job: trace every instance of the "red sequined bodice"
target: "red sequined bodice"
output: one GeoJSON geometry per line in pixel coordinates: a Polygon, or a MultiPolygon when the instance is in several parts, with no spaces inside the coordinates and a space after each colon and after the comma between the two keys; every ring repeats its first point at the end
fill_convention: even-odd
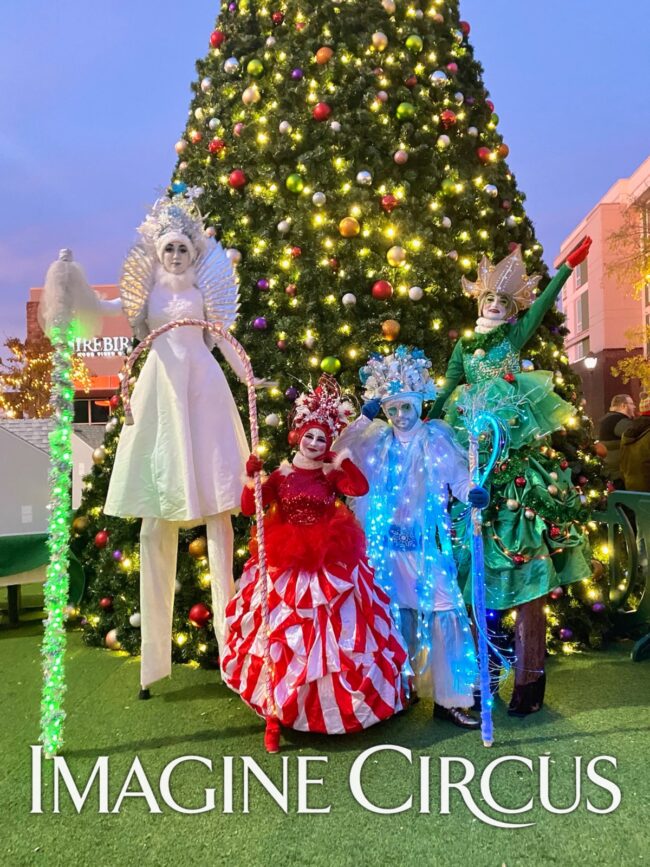
{"type": "Polygon", "coordinates": [[[314,524],[321,520],[332,512],[336,499],[336,493],[332,484],[321,470],[304,470],[293,468],[291,472],[282,476],[278,485],[277,494],[278,503],[281,519],[286,522],[296,524],[314,524]]]}

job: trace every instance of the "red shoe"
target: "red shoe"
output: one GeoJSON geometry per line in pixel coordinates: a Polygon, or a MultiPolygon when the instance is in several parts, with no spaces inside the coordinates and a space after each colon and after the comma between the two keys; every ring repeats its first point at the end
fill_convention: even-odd
{"type": "Polygon", "coordinates": [[[273,718],[267,718],[264,739],[264,745],[267,752],[272,754],[280,752],[280,738],[281,728],[277,719],[273,718]]]}

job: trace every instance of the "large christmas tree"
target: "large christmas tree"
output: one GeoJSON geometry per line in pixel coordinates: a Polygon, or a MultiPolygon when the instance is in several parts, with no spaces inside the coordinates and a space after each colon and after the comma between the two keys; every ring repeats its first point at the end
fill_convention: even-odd
{"type": "MultiPolygon", "coordinates": [[[[461,275],[472,276],[483,253],[497,261],[519,243],[529,271],[547,274],[540,247],[506,158],[509,151],[499,132],[497,117],[455,0],[342,0],[330,3],[294,0],[269,4],[240,0],[223,6],[205,58],[199,61],[187,126],[176,146],[178,160],[171,188],[203,187],[198,203],[209,231],[216,234],[238,264],[242,305],[235,334],[249,352],[257,375],[278,381],[278,386],[259,393],[263,456],[272,467],[287,455],[285,416],[300,389],[323,370],[337,375],[343,387],[357,388],[359,368],[371,352],[390,352],[397,341],[424,348],[440,378],[458,334],[472,326],[477,312],[461,290],[461,275]]],[[[113,628],[126,650],[138,652],[137,523],[105,518],[100,514],[121,421],[118,404],[77,520],[75,542],[91,575],[87,635],[99,644],[113,628]]],[[[208,602],[208,581],[200,540],[187,552],[196,531],[180,538],[179,585],[174,627],[176,660],[214,660],[214,643],[204,617],[187,618],[192,605],[208,602]]],[[[593,583],[557,596],[549,620],[557,637],[597,641],[603,627],[600,588],[593,583]]],[[[567,461],[586,500],[596,503],[602,488],[594,475],[599,463],[590,446],[586,418],[579,413],[575,426],[544,446],[548,460],[567,461]]],[[[557,392],[575,404],[580,398],[563,349],[562,316],[554,309],[526,352],[526,364],[554,371],[557,392]]],[[[245,557],[247,526],[242,522],[237,559],[240,567],[245,557]]],[[[233,379],[243,417],[246,413],[245,394],[233,379]]]]}

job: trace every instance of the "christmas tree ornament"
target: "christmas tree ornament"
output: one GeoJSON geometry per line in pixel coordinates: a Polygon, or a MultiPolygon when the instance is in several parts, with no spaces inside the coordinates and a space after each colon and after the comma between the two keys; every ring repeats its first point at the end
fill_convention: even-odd
{"type": "Polygon", "coordinates": [[[446,69],[450,74],[455,75],[458,73],[458,66],[455,62],[451,62],[446,65],[446,69]]]}
{"type": "Polygon", "coordinates": [[[321,362],[320,366],[322,371],[331,375],[336,375],[341,369],[341,363],[339,359],[333,356],[326,356],[321,362]]]}
{"type": "Polygon", "coordinates": [[[513,216],[508,216],[506,219],[506,224],[509,228],[513,228],[517,226],[517,219],[513,216]]]}
{"type": "Polygon", "coordinates": [[[382,6],[388,15],[393,15],[396,10],[396,5],[395,0],[382,0],[382,6]]]}
{"type": "Polygon", "coordinates": [[[105,636],[105,643],[106,647],[112,650],[119,650],[121,646],[117,636],[117,629],[111,629],[105,636]]]}
{"type": "Polygon", "coordinates": [[[213,117],[208,121],[208,126],[211,131],[218,129],[221,123],[219,119],[215,117],[213,117]]]}
{"type": "Polygon", "coordinates": [[[212,611],[207,606],[202,603],[197,603],[191,607],[188,613],[188,619],[192,626],[196,628],[205,628],[212,618],[212,611]]]}
{"type": "Polygon", "coordinates": [[[302,250],[300,246],[295,245],[291,247],[290,252],[291,257],[295,259],[299,258],[302,254],[302,250]]]}
{"type": "Polygon", "coordinates": [[[141,614],[138,612],[134,612],[129,618],[129,622],[132,627],[139,629],[141,626],[141,614]]]}
{"type": "Polygon", "coordinates": [[[236,137],[240,137],[245,128],[245,125],[241,122],[237,122],[233,127],[233,132],[236,137]]]}
{"type": "Polygon", "coordinates": [[[105,548],[108,543],[109,537],[109,533],[105,530],[101,530],[95,535],[94,540],[94,544],[96,548],[101,549],[105,548]]]}
{"type": "Polygon", "coordinates": [[[381,327],[383,337],[388,341],[392,341],[396,340],[400,332],[400,323],[394,319],[383,320],[381,327]]]}
{"type": "Polygon", "coordinates": [[[381,197],[380,202],[382,208],[386,213],[390,214],[399,203],[398,199],[394,195],[390,194],[387,194],[381,197]]]}
{"type": "Polygon", "coordinates": [[[304,71],[300,68],[294,68],[291,73],[292,80],[297,81],[301,81],[304,76],[304,71]]]}
{"type": "Polygon", "coordinates": [[[279,221],[277,225],[277,229],[280,234],[285,234],[289,232],[290,228],[290,224],[289,220],[286,219],[279,221]]]}
{"type": "Polygon", "coordinates": [[[446,254],[447,258],[451,259],[453,261],[457,261],[459,257],[458,252],[455,250],[451,250],[446,254]]]}
{"type": "Polygon", "coordinates": [[[113,606],[113,597],[104,597],[99,600],[99,606],[104,610],[110,610],[113,606]]]}
{"type": "Polygon", "coordinates": [[[451,140],[449,136],[445,134],[438,136],[437,145],[439,149],[443,150],[449,147],[451,143],[451,140]]]}
{"type": "Polygon", "coordinates": [[[395,113],[398,120],[405,121],[413,119],[416,113],[416,108],[412,103],[406,102],[402,102],[397,107],[395,113]]]}
{"type": "Polygon", "coordinates": [[[209,93],[212,89],[212,79],[209,77],[204,77],[201,81],[200,85],[201,89],[204,93],[209,93]]]}
{"type": "Polygon", "coordinates": [[[220,138],[215,138],[210,141],[208,147],[209,153],[220,153],[225,147],[225,141],[220,138]]]}
{"type": "Polygon", "coordinates": [[[357,300],[356,296],[352,293],[345,293],[342,298],[342,304],[347,307],[355,306],[357,300]]]}
{"type": "Polygon", "coordinates": [[[562,641],[570,641],[573,637],[573,630],[567,627],[564,627],[559,630],[559,636],[562,641]]]}
{"type": "Polygon", "coordinates": [[[372,176],[370,172],[365,170],[357,172],[356,181],[359,185],[366,186],[370,186],[372,183],[372,176]]]}
{"type": "Polygon", "coordinates": [[[489,184],[484,187],[485,193],[492,198],[498,197],[498,189],[494,184],[489,184]]]}
{"type": "Polygon", "coordinates": [[[225,251],[227,257],[231,263],[235,266],[241,263],[242,256],[241,251],[235,248],[227,248],[225,251]]]}
{"type": "Polygon", "coordinates": [[[388,94],[385,90],[381,90],[376,93],[376,97],[380,102],[384,103],[388,101],[388,94]]]}
{"type": "Polygon", "coordinates": [[[94,464],[100,466],[105,462],[107,454],[105,448],[102,446],[100,446],[92,452],[92,459],[94,464]]]}
{"type": "Polygon", "coordinates": [[[230,57],[224,62],[223,69],[227,74],[232,75],[236,73],[239,68],[239,60],[235,57],[230,57]]]}
{"type": "Polygon", "coordinates": [[[386,256],[388,263],[394,267],[402,267],[406,260],[406,252],[403,247],[396,245],[388,249],[386,256]]]}
{"type": "Polygon", "coordinates": [[[459,27],[461,31],[465,37],[469,36],[471,30],[471,26],[467,21],[461,20],[459,23],[459,27]]]}
{"type": "Polygon", "coordinates": [[[525,518],[529,520],[533,520],[535,518],[536,514],[532,509],[529,508],[525,509],[524,514],[525,518]]]}
{"type": "Polygon", "coordinates": [[[285,390],[284,395],[287,400],[291,402],[294,402],[298,396],[298,391],[294,386],[290,386],[285,390]]]}
{"type": "Polygon", "coordinates": [[[328,264],[330,268],[334,271],[338,271],[340,265],[339,261],[336,257],[332,257],[328,259],[328,264]]]}
{"type": "Polygon", "coordinates": [[[249,106],[256,103],[260,101],[261,95],[257,86],[258,85],[253,84],[245,89],[242,94],[242,101],[245,105],[249,106]]]}
{"type": "Polygon", "coordinates": [[[387,300],[393,295],[393,286],[389,281],[383,280],[378,280],[373,283],[371,290],[373,297],[378,300],[387,300]]]}
{"type": "Polygon", "coordinates": [[[329,62],[329,61],[333,56],[334,53],[331,47],[327,46],[323,46],[317,50],[315,57],[316,61],[319,65],[323,65],[329,62]]]}
{"type": "Polygon", "coordinates": [[[497,149],[498,156],[502,159],[507,158],[510,152],[509,146],[502,142],[497,149]]]}
{"type": "Polygon", "coordinates": [[[296,285],[292,283],[293,284],[288,284],[285,288],[285,292],[288,296],[293,297],[295,297],[297,293],[297,287],[296,285]]]}
{"type": "Polygon", "coordinates": [[[114,561],[119,562],[122,560],[123,556],[122,552],[118,549],[117,549],[112,552],[112,557],[114,561]]]}
{"type": "Polygon", "coordinates": [[[521,362],[521,368],[522,372],[527,373],[531,372],[535,370],[535,365],[531,360],[527,359],[523,359],[521,362]]]}
{"type": "Polygon", "coordinates": [[[445,229],[447,229],[451,228],[452,224],[452,223],[451,219],[447,216],[443,216],[440,222],[441,227],[445,229]]]}
{"type": "Polygon", "coordinates": [[[520,505],[516,499],[512,498],[508,498],[506,501],[506,507],[509,511],[513,511],[513,512],[518,510],[520,505]]]}
{"type": "Polygon", "coordinates": [[[278,10],[273,12],[271,17],[272,21],[275,26],[279,26],[283,23],[284,19],[284,13],[278,10]]]}
{"type": "Polygon", "coordinates": [[[221,47],[225,40],[225,34],[220,30],[216,30],[211,33],[210,40],[210,44],[213,48],[217,49],[221,47]]]}
{"type": "Polygon", "coordinates": [[[207,557],[208,552],[207,543],[207,537],[201,536],[191,541],[188,547],[188,552],[193,559],[201,559],[207,557]]]}
{"type": "Polygon", "coordinates": [[[444,23],[444,15],[441,13],[434,13],[432,17],[432,18],[435,23],[440,24],[444,23]]]}
{"type": "Polygon", "coordinates": [[[457,124],[457,117],[456,113],[449,109],[442,111],[440,117],[440,121],[444,129],[449,129],[457,124]]]}
{"type": "Polygon", "coordinates": [[[190,134],[190,139],[192,143],[197,144],[201,141],[203,137],[202,133],[198,130],[192,130],[190,134]]]}
{"type": "Polygon", "coordinates": [[[247,178],[244,172],[240,169],[236,169],[231,172],[229,176],[228,182],[231,188],[236,189],[241,189],[245,186],[247,182],[247,178]]]}
{"type": "Polygon", "coordinates": [[[75,518],[72,523],[72,528],[75,533],[80,534],[84,532],[88,529],[90,522],[88,517],[84,515],[80,515],[75,518]]]}
{"type": "Polygon", "coordinates": [[[253,321],[253,328],[258,331],[262,331],[266,330],[267,326],[267,321],[265,317],[256,317],[253,321]]]}
{"type": "Polygon", "coordinates": [[[467,131],[468,135],[475,138],[479,136],[479,132],[478,128],[474,126],[470,126],[467,131]]]}
{"type": "Polygon", "coordinates": [[[433,85],[437,87],[441,87],[445,85],[449,80],[447,74],[442,70],[435,70],[430,76],[430,80],[433,85]]]}
{"type": "Polygon", "coordinates": [[[288,190],[293,193],[298,194],[302,191],[304,187],[304,183],[303,179],[300,174],[296,173],[291,173],[286,180],[285,185],[288,190]]]}
{"type": "Polygon", "coordinates": [[[343,238],[351,238],[358,235],[361,227],[357,219],[349,216],[342,219],[339,224],[339,232],[343,238]]]}
{"type": "Polygon", "coordinates": [[[421,37],[417,34],[410,34],[405,41],[405,45],[408,51],[413,54],[418,54],[422,51],[423,47],[423,41],[421,37]]]}
{"type": "Polygon", "coordinates": [[[491,160],[492,152],[488,147],[482,146],[477,149],[477,155],[480,161],[484,164],[488,164],[491,160]]]}
{"type": "Polygon", "coordinates": [[[593,603],[592,607],[592,611],[597,614],[602,614],[606,609],[606,605],[602,602],[598,601],[593,603]]]}
{"type": "Polygon", "coordinates": [[[408,152],[403,149],[398,149],[394,154],[393,158],[395,163],[399,165],[404,165],[408,160],[408,152]]]}
{"type": "Polygon", "coordinates": [[[182,586],[181,582],[177,579],[175,579],[174,586],[174,593],[177,594],[182,590],[182,586]]]}
{"type": "Polygon", "coordinates": [[[287,121],[285,120],[279,123],[278,129],[281,134],[284,135],[288,134],[292,132],[292,125],[287,121]]]}
{"type": "Polygon", "coordinates": [[[494,112],[495,106],[492,100],[486,98],[485,103],[486,105],[490,111],[490,112],[494,112]]]}
{"type": "Polygon", "coordinates": [[[464,94],[459,91],[454,94],[454,100],[458,106],[463,104],[465,99],[464,94]]]}
{"type": "Polygon", "coordinates": [[[279,339],[276,343],[276,347],[281,351],[286,351],[288,345],[286,340],[282,339],[279,339]]]}
{"type": "Polygon", "coordinates": [[[309,349],[312,349],[316,342],[316,338],[312,335],[308,334],[303,341],[304,346],[309,349]]]}
{"type": "Polygon", "coordinates": [[[464,36],[461,30],[453,30],[452,33],[454,40],[457,44],[461,44],[464,40],[464,36]]]}
{"type": "Polygon", "coordinates": [[[448,196],[456,194],[456,182],[451,178],[447,177],[442,180],[441,185],[441,190],[444,194],[448,196]]]}
{"type": "Polygon", "coordinates": [[[388,44],[388,37],[382,31],[376,31],[372,36],[372,44],[375,49],[379,51],[384,51],[388,44]]]}
{"type": "Polygon", "coordinates": [[[404,80],[404,84],[407,88],[412,89],[418,84],[417,76],[411,75],[404,80]]]}
{"type": "Polygon", "coordinates": [[[409,299],[414,302],[416,302],[422,299],[424,294],[422,287],[415,285],[417,286],[411,286],[408,291],[409,299]]]}
{"type": "Polygon", "coordinates": [[[262,62],[256,58],[252,58],[247,65],[247,73],[256,78],[261,77],[264,73],[264,66],[262,62]]]}
{"type": "Polygon", "coordinates": [[[179,155],[183,153],[188,147],[188,143],[184,140],[180,140],[176,142],[174,147],[177,154],[179,155]]]}
{"type": "Polygon", "coordinates": [[[312,203],[317,207],[321,207],[327,202],[326,196],[323,192],[317,191],[312,196],[312,203]]]}
{"type": "Polygon", "coordinates": [[[277,428],[280,424],[280,420],[279,416],[275,413],[269,413],[265,418],[265,422],[268,426],[277,428]]]}
{"type": "Polygon", "coordinates": [[[336,121],[332,121],[330,124],[330,128],[333,132],[337,133],[341,131],[341,126],[340,122],[336,121]]]}
{"type": "Polygon", "coordinates": [[[330,105],[323,102],[318,102],[312,111],[312,116],[316,121],[321,122],[326,121],[330,117],[332,113],[332,109],[330,105]]]}
{"type": "Polygon", "coordinates": [[[276,41],[275,37],[271,36],[268,36],[265,42],[266,47],[271,48],[275,46],[276,45],[276,41]]]}
{"type": "Polygon", "coordinates": [[[269,282],[266,278],[262,278],[257,281],[256,286],[258,290],[263,291],[268,291],[269,287],[269,282]]]}

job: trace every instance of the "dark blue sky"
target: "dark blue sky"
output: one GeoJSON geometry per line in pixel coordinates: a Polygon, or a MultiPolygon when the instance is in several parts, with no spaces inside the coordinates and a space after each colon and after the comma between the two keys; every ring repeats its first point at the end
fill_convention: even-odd
{"type": "MultiPolygon", "coordinates": [[[[41,285],[47,267],[62,246],[71,246],[93,283],[116,281],[121,262],[149,203],[168,182],[175,157],[173,146],[185,125],[196,58],[205,54],[218,7],[216,0],[186,0],[182,5],[168,0],[10,0],[4,5],[0,49],[0,166],[3,190],[0,214],[0,338],[24,334],[24,306],[30,285],[41,285]]],[[[501,119],[500,128],[511,149],[509,162],[527,199],[527,205],[550,264],[562,239],[618,177],[629,175],[650,152],[650,23],[647,0],[543,0],[461,0],[462,15],[472,24],[471,40],[485,69],[485,80],[501,119]]]]}

